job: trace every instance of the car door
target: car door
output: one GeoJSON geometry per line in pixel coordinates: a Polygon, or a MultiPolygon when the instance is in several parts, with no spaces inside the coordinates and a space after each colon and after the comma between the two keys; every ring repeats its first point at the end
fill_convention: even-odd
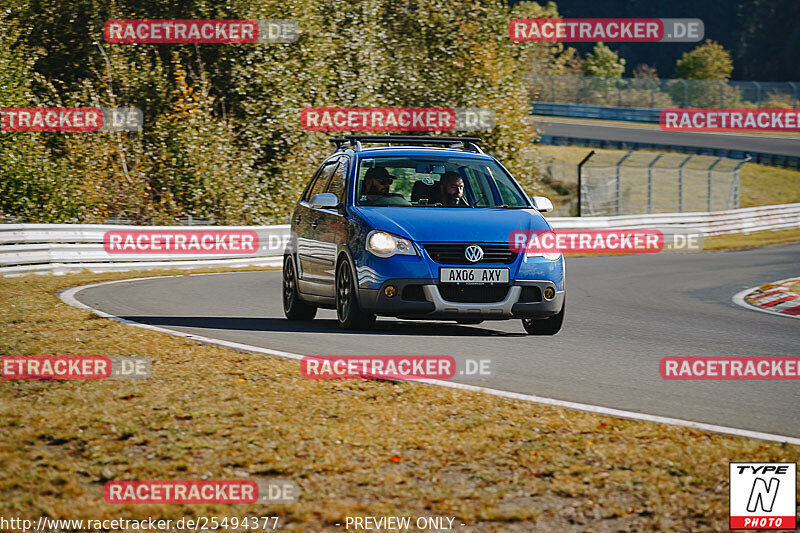
{"type": "MultiPolygon", "coordinates": [[[[347,241],[346,220],[343,210],[331,208],[325,209],[313,209],[312,222],[317,221],[317,237],[320,254],[320,269],[318,273],[322,282],[330,284],[332,290],[335,279],[335,265],[339,246],[347,241]]],[[[341,156],[324,192],[335,194],[340,203],[344,203],[346,195],[346,180],[349,157],[341,156]]]]}
{"type": "Polygon", "coordinates": [[[297,234],[298,274],[298,287],[301,292],[312,294],[325,294],[329,292],[326,287],[320,286],[325,284],[325,280],[322,274],[329,262],[323,249],[324,243],[319,239],[321,230],[318,210],[311,208],[311,200],[315,194],[324,192],[331,177],[338,163],[338,157],[325,162],[318,171],[316,176],[308,188],[295,213],[295,226],[297,234]]]}

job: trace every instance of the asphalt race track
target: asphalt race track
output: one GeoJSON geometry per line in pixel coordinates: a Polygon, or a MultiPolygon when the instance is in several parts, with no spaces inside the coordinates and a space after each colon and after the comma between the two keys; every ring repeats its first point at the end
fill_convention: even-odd
{"type": "Polygon", "coordinates": [[[730,297],[741,289],[796,275],[800,259],[800,244],[739,251],[572,258],[567,261],[568,310],[564,328],[556,337],[528,337],[518,320],[491,322],[469,327],[450,323],[380,319],[373,332],[346,332],[336,329],[334,311],[322,310],[313,324],[290,323],[282,317],[280,271],[184,276],[118,283],[81,290],[74,296],[90,307],[130,320],[209,337],[304,355],[461,355],[496,358],[496,374],[477,384],[496,389],[792,437],[800,437],[800,381],[664,381],[659,374],[659,360],[666,356],[797,356],[800,343],[800,321],[748,310],[733,304],[730,297]]]}
{"type": "Polygon", "coordinates": [[[601,141],[637,142],[681,146],[701,147],[737,150],[793,156],[800,156],[800,138],[760,134],[752,135],[733,133],[666,132],[656,128],[650,127],[597,124],[592,122],[560,121],[556,119],[536,117],[536,123],[547,135],[594,139],[601,141]]]}

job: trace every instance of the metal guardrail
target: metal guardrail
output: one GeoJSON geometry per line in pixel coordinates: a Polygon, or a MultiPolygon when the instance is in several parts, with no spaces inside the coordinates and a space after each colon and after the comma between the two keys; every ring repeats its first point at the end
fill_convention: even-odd
{"type": "MultiPolygon", "coordinates": [[[[0,224],[0,274],[12,276],[34,273],[62,274],[86,270],[98,272],[161,268],[196,268],[214,266],[242,267],[247,266],[281,266],[283,246],[270,246],[262,255],[214,257],[207,255],[116,255],[107,253],[103,247],[103,234],[110,230],[187,230],[186,226],[164,226],[152,227],[130,226],[51,224],[0,224]]],[[[705,236],[800,227],[800,203],[702,213],[655,214],[600,217],[554,217],[548,219],[554,229],[606,229],[671,228],[690,229],[705,236]]],[[[193,227],[192,230],[250,230],[277,242],[285,242],[289,235],[290,225],[270,226],[219,226],[193,227]]]]}
{"type": "Polygon", "coordinates": [[[640,107],[615,107],[547,102],[537,102],[532,105],[533,114],[537,115],[576,118],[585,118],[603,120],[628,121],[634,122],[659,123],[661,109],[640,107]]]}
{"type": "Polygon", "coordinates": [[[571,217],[549,218],[548,220],[555,229],[611,229],[664,228],[690,229],[705,236],[709,236],[734,233],[749,233],[757,231],[785,229],[800,227],[800,203],[795,203],[699,213],[678,213],[627,215],[602,217],[571,217]]]}
{"type": "MultiPolygon", "coordinates": [[[[714,148],[655,143],[595,139],[567,136],[542,135],[539,140],[540,144],[555,145],[572,145],[611,149],[630,150],[654,150],[724,157],[735,159],[743,159],[749,154],[753,162],[769,165],[796,168],[800,168],[800,157],[759,152],[714,148]]],[[[658,123],[661,110],[657,108],[617,107],[547,102],[537,102],[532,105],[532,113],[536,115],[597,120],[607,120],[650,123],[658,123]]]]}
{"type": "Polygon", "coordinates": [[[269,266],[280,265],[284,245],[290,229],[290,225],[258,226],[148,226],[76,224],[0,224],[0,273],[10,275],[34,272],[61,274],[87,269],[93,272],[174,267],[183,268],[196,268],[206,266],[269,266]],[[112,231],[134,231],[153,230],[163,232],[186,231],[257,231],[261,245],[257,254],[235,254],[215,255],[199,253],[163,254],[110,254],[103,247],[105,232],[112,231]]]}
{"type": "Polygon", "coordinates": [[[531,89],[539,95],[539,99],[554,102],[625,107],[648,107],[652,108],[671,107],[735,108],[740,107],[767,108],[774,107],[800,107],[800,81],[777,82],[722,80],[700,80],[653,78],[608,78],[584,76],[532,75],[528,79],[531,89]]]}

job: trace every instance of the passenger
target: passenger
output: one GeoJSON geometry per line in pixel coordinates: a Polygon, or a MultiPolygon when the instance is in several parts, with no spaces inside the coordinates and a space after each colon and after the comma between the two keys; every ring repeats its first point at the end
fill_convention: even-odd
{"type": "Polygon", "coordinates": [[[440,192],[441,203],[446,206],[465,207],[471,206],[463,196],[464,190],[464,182],[461,176],[456,171],[449,171],[444,174],[440,181],[440,192]]]}
{"type": "Polygon", "coordinates": [[[393,178],[386,168],[382,167],[374,167],[368,169],[365,174],[364,183],[362,194],[371,195],[388,195],[389,193],[390,187],[393,182],[393,178]]]}

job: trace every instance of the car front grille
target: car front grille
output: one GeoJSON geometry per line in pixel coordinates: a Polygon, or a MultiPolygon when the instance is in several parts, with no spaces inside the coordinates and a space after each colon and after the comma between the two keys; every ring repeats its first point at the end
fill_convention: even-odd
{"type": "Polygon", "coordinates": [[[486,264],[512,264],[516,258],[517,253],[510,250],[507,244],[477,244],[482,249],[484,254],[482,260],[475,262],[471,262],[467,260],[464,254],[467,247],[472,244],[467,243],[465,244],[425,244],[423,245],[428,254],[435,262],[443,264],[469,265],[486,264]]]}
{"type": "Polygon", "coordinates": [[[506,298],[509,289],[508,285],[496,285],[492,286],[480,285],[447,285],[441,284],[437,286],[441,297],[446,301],[458,303],[494,303],[502,301],[506,298]]]}

